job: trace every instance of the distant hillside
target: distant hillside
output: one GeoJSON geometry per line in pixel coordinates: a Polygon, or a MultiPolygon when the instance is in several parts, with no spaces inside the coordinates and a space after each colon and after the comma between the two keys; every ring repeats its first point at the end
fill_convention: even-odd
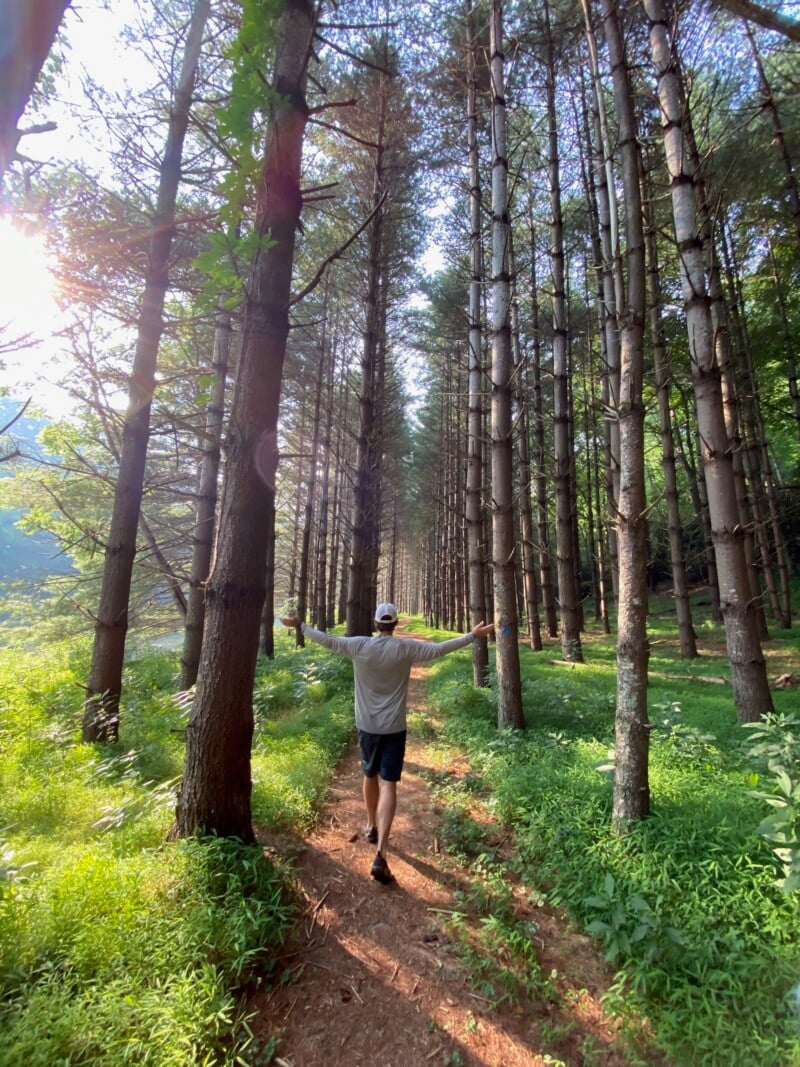
{"type": "MultiPolygon", "coordinates": [[[[0,580],[28,580],[32,584],[38,583],[49,574],[67,572],[72,569],[71,560],[58,554],[59,550],[55,539],[46,532],[28,536],[14,525],[22,516],[23,512],[18,510],[4,510],[0,505],[0,580]]],[[[7,452],[11,446],[11,438],[24,452],[33,449],[38,433],[46,424],[45,420],[32,417],[26,413],[15,423],[7,435],[0,440],[0,454],[7,452]]],[[[23,404],[3,396],[0,400],[0,427],[5,426],[19,411],[23,404]]],[[[14,463],[0,463],[0,477],[11,476],[14,472],[14,463]]]]}

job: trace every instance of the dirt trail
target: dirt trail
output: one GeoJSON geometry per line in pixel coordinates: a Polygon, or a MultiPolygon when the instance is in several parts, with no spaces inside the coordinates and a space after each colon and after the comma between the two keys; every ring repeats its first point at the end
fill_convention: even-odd
{"type": "MultiPolygon", "coordinates": [[[[537,956],[545,976],[556,970],[557,1003],[541,1001],[496,1009],[470,985],[468,972],[441,921],[457,905],[453,893],[468,885],[468,873],[439,851],[433,798],[423,773],[443,769],[420,739],[410,736],[387,858],[397,882],[387,888],[372,880],[369,873],[374,850],[363,838],[364,815],[357,748],[349,751],[335,776],[326,808],[307,839],[270,838],[270,847],[296,856],[297,877],[306,904],[287,963],[298,970],[297,980],[280,989],[255,993],[248,1008],[257,1013],[252,1025],[257,1037],[281,1036],[275,1063],[283,1067],[338,1067],[373,1064],[383,1067],[426,1067],[430,1064],[469,1067],[517,1067],[549,1063],[623,1065],[628,1062],[617,1050],[615,1023],[604,1015],[598,999],[611,980],[592,943],[547,907],[532,906],[523,887],[518,887],[518,919],[536,923],[537,956]]],[[[419,708],[424,697],[419,674],[413,674],[409,705],[419,708]]]]}

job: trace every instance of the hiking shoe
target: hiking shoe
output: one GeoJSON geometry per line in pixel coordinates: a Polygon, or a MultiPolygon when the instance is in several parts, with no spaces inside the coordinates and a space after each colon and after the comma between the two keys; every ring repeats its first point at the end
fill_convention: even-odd
{"type": "Polygon", "coordinates": [[[373,826],[372,827],[366,828],[364,832],[367,842],[373,844],[377,844],[378,840],[378,834],[377,827],[373,826]]]}
{"type": "Polygon", "coordinates": [[[394,877],[391,873],[387,863],[379,851],[377,852],[371,868],[371,875],[374,879],[382,884],[389,884],[394,881],[394,877]]]}

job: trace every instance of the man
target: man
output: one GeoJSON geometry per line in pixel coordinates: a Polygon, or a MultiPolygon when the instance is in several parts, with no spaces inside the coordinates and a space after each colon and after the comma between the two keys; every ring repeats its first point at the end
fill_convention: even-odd
{"type": "Polygon", "coordinates": [[[397,783],[400,779],[405,755],[407,695],[412,665],[430,661],[469,644],[473,639],[488,636],[494,629],[493,624],[478,623],[468,634],[440,642],[424,642],[394,637],[394,630],[398,621],[397,609],[392,603],[379,604],[375,614],[378,636],[335,637],[307,626],[294,617],[280,617],[286,627],[300,626],[304,635],[332,651],[353,661],[355,685],[355,719],[358,732],[363,774],[363,795],[367,816],[365,835],[369,842],[377,845],[377,852],[371,868],[371,876],[384,885],[395,880],[384,857],[396,808],[397,783]]]}

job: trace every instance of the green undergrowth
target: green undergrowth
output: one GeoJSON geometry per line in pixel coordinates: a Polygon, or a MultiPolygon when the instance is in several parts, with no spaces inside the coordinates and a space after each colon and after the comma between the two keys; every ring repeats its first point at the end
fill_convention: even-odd
{"type": "MultiPolygon", "coordinates": [[[[87,646],[69,642],[47,646],[47,653],[7,647],[0,654],[0,1066],[115,1065],[257,1064],[269,1062],[271,1045],[255,1042],[243,1010],[242,992],[254,982],[278,980],[276,960],[294,915],[291,873],[257,847],[214,838],[167,843],[183,756],[188,698],[176,693],[179,664],[176,654],[143,654],[126,668],[120,739],[115,745],[87,746],[80,743],[81,685],[87,674],[87,646]]],[[[255,691],[253,819],[257,829],[301,832],[310,823],[325,794],[333,767],[353,735],[351,666],[280,641],[274,662],[260,661],[255,691]]]]}
{"type": "MultiPolygon", "coordinates": [[[[555,646],[540,654],[521,649],[526,732],[498,731],[493,694],[472,688],[468,654],[439,661],[429,675],[429,700],[434,718],[442,722],[439,741],[469,753],[471,790],[513,835],[512,870],[524,884],[566,910],[590,934],[618,973],[606,1000],[608,1008],[632,1023],[646,1017],[656,1045],[675,1067],[750,1065],[781,1067],[800,1063],[800,1019],[797,999],[800,980],[800,893],[782,890],[782,865],[767,836],[765,820],[781,791],[774,763],[755,752],[754,736],[737,723],[730,688],[696,678],[708,673],[708,662],[692,670],[670,653],[666,637],[658,649],[658,675],[650,685],[652,816],[621,837],[611,831],[615,685],[612,638],[589,638],[584,646],[586,665],[565,667],[555,646]]],[[[479,865],[487,866],[487,849],[480,824],[458,816],[465,808],[451,792],[446,799],[444,832],[479,865]]],[[[796,636],[782,634],[773,653],[782,671],[800,663],[796,636]]],[[[775,691],[779,735],[791,723],[796,691],[775,691]]],[[[797,783],[799,745],[784,759],[790,784],[797,783]]],[[[785,827],[797,811],[788,801],[775,817],[785,827]]]]}

